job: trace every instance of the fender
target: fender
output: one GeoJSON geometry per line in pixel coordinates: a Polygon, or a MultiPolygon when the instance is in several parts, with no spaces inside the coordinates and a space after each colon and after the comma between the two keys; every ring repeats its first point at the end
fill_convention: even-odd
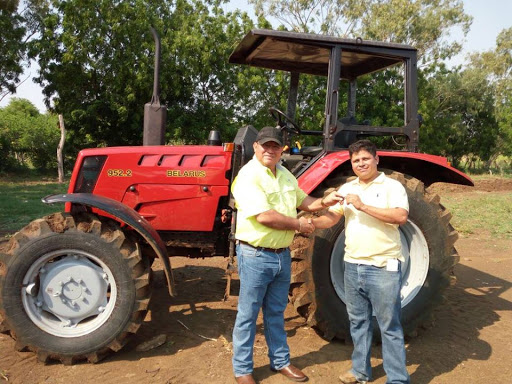
{"type": "Polygon", "coordinates": [[[147,221],[134,210],[115,200],[101,196],[85,193],[72,193],[64,194],[50,195],[42,198],[42,202],[47,204],[58,203],[70,203],[83,205],[99,209],[111,215],[120,221],[128,225],[138,232],[151,246],[160,260],[162,261],[168,285],[169,293],[172,297],[176,296],[176,291],[170,263],[165,245],[156,231],[147,221]]]}
{"type": "MultiPolygon", "coordinates": [[[[436,182],[445,182],[470,186],[474,186],[473,181],[466,175],[462,172],[452,167],[445,157],[412,152],[404,152],[378,151],[379,161],[379,168],[385,168],[398,171],[414,177],[422,181],[426,187],[436,182]]],[[[348,150],[343,151],[327,153],[298,177],[299,185],[305,192],[309,194],[338,167],[347,168],[351,170],[350,160],[348,150]]]]}

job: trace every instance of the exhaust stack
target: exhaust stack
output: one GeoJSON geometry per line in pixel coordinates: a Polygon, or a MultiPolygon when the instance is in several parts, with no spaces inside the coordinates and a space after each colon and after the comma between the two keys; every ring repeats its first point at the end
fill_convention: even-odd
{"type": "Polygon", "coordinates": [[[159,36],[154,28],[151,26],[151,31],[153,35],[155,42],[154,79],[153,94],[150,102],[145,104],[144,109],[144,121],[143,144],[144,146],[155,145],[165,145],[165,133],[167,110],[166,106],[160,104],[159,96],[160,92],[159,84],[160,64],[160,50],[161,46],[159,36]]]}

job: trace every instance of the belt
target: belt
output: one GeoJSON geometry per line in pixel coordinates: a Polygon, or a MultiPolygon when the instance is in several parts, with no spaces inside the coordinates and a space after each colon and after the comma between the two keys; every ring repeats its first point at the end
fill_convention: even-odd
{"type": "Polygon", "coordinates": [[[271,248],[258,246],[254,246],[247,242],[242,240],[236,240],[238,244],[241,244],[246,245],[255,249],[264,251],[271,252],[280,253],[288,249],[288,247],[280,248],[271,248]]]}

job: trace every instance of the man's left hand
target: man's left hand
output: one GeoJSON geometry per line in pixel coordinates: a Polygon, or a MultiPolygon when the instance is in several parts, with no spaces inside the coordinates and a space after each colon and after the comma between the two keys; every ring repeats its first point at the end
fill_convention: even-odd
{"type": "Polygon", "coordinates": [[[334,191],[322,199],[322,205],[328,206],[329,207],[334,205],[339,202],[341,204],[343,203],[344,199],[344,198],[338,191],[334,191]]]}
{"type": "Polygon", "coordinates": [[[361,209],[364,205],[359,196],[355,194],[347,194],[346,198],[345,199],[346,204],[352,204],[357,210],[361,210],[361,209]]]}

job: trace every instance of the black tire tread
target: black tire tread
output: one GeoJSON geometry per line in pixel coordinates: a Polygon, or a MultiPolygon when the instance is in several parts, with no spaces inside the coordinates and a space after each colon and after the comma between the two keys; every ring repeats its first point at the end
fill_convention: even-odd
{"type": "Polygon", "coordinates": [[[143,262],[140,249],[135,243],[127,238],[116,222],[87,213],[81,213],[77,215],[72,215],[68,213],[57,213],[33,221],[13,236],[5,248],[8,250],[4,253],[0,253],[0,280],[8,273],[7,266],[10,258],[15,258],[19,250],[30,241],[45,234],[52,232],[57,233],[62,233],[70,231],[79,231],[96,235],[119,249],[125,263],[132,269],[132,278],[135,282],[137,300],[136,300],[130,322],[108,345],[100,350],[84,355],[63,355],[52,353],[39,346],[32,345],[29,340],[23,340],[17,337],[9,323],[0,298],[0,329],[11,334],[16,341],[16,350],[21,351],[33,351],[40,362],[47,363],[54,361],[59,361],[65,365],[71,365],[79,361],[86,360],[91,363],[97,363],[112,351],[117,352],[127,343],[129,336],[135,334],[141,325],[147,311],[151,294],[150,284],[151,280],[151,269],[148,262],[143,262]]]}

